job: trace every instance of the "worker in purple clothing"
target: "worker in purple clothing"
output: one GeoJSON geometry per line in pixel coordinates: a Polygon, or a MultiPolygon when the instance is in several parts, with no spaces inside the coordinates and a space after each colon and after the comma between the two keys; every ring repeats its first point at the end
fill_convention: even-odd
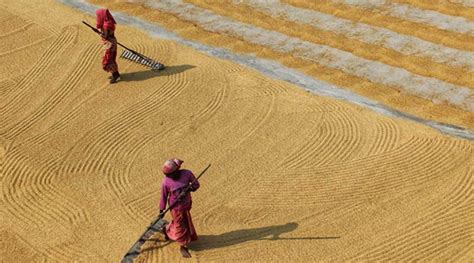
{"type": "Polygon", "coordinates": [[[196,191],[200,185],[198,181],[194,181],[195,177],[193,173],[189,170],[184,169],[180,169],[181,165],[183,161],[175,158],[166,161],[162,168],[165,177],[162,182],[161,195],[159,208],[161,215],[166,207],[166,202],[168,199],[168,205],[172,205],[171,209],[172,221],[166,228],[164,232],[166,237],[177,242],[180,246],[180,251],[184,257],[191,257],[187,247],[190,242],[198,239],[192,220],[190,212],[192,205],[192,201],[190,192],[186,193],[179,201],[177,198],[184,189],[191,184],[191,191],[196,191]]]}

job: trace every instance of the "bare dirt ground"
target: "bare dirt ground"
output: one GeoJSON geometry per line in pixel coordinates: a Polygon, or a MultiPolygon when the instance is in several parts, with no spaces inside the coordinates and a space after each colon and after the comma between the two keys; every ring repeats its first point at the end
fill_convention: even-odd
{"type": "MultiPolygon", "coordinates": [[[[184,167],[198,173],[208,162],[213,165],[201,181],[202,188],[193,195],[193,219],[200,239],[191,246],[192,261],[298,262],[363,260],[380,261],[451,261],[467,262],[474,257],[472,240],[474,228],[472,197],[473,173],[473,141],[448,136],[415,122],[384,116],[354,104],[309,93],[294,85],[265,77],[260,73],[228,61],[211,57],[173,42],[154,38],[135,28],[119,23],[117,31],[118,40],[169,66],[165,71],[152,72],[137,64],[120,59],[119,64],[123,80],[112,86],[101,68],[102,45],[97,36],[81,24],[81,20],[94,21],[93,17],[52,0],[36,1],[14,0],[0,3],[0,175],[1,181],[0,260],[7,262],[118,262],[156,215],[162,175],[159,168],[166,158],[177,156],[185,160],[184,167]]],[[[112,9],[151,21],[192,40],[274,60],[332,84],[351,90],[417,116],[473,129],[474,125],[469,97],[450,102],[441,97],[425,98],[409,89],[421,77],[436,81],[455,92],[463,88],[474,90],[473,71],[460,53],[445,53],[460,61],[445,60],[434,53],[410,54],[409,46],[398,51],[363,38],[363,32],[354,38],[276,18],[257,6],[194,0],[185,2],[237,21],[336,49],[327,51],[325,61],[320,64],[309,61],[297,50],[274,50],[272,46],[248,42],[228,27],[226,33],[205,26],[197,18],[122,1],[92,1],[112,9]],[[415,81],[391,86],[371,75],[352,70],[351,66],[376,61],[394,68],[387,72],[409,71],[406,79],[415,81]],[[363,59],[352,64],[331,64],[340,49],[363,59]]],[[[473,34],[459,23],[449,29],[414,20],[424,16],[396,17],[397,6],[384,6],[379,14],[361,7],[336,3],[311,4],[306,1],[289,1],[292,6],[377,26],[470,54],[474,51],[473,34]]],[[[181,260],[177,245],[149,241],[137,260],[141,262],[175,262],[181,260]]],[[[393,1],[398,4],[458,17],[472,23],[472,8],[456,2],[432,7],[428,1],[393,1]]]]}

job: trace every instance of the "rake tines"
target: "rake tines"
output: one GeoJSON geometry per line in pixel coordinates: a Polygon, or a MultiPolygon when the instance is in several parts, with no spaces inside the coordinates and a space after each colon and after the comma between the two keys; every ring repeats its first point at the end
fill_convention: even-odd
{"type": "Polygon", "coordinates": [[[166,67],[162,64],[151,59],[136,52],[130,51],[132,50],[125,49],[122,53],[120,57],[134,62],[140,64],[144,65],[148,67],[152,68],[152,70],[161,70],[165,68],[166,67]]]}

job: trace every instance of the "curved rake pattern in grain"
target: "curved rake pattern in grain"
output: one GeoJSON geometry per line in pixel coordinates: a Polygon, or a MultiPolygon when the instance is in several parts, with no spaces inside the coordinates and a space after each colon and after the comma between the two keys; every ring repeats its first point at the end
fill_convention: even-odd
{"type": "Polygon", "coordinates": [[[374,155],[385,152],[389,152],[397,146],[400,139],[400,135],[401,131],[397,124],[391,119],[379,119],[375,122],[376,126],[376,131],[374,143],[373,143],[368,152],[369,155],[374,155]]]}
{"type": "Polygon", "coordinates": [[[279,82],[275,80],[268,83],[268,80],[266,79],[262,76],[258,75],[252,77],[257,81],[257,86],[252,87],[256,89],[256,95],[254,96],[274,96],[283,93],[287,91],[287,88],[279,82]]]}
{"type": "MultiPolygon", "coordinates": [[[[473,183],[472,170],[469,169],[457,179],[453,186],[445,191],[443,196],[438,199],[446,202],[439,202],[435,201],[423,211],[423,218],[406,227],[401,235],[397,235],[386,240],[376,247],[356,257],[360,259],[381,260],[388,258],[405,261],[425,259],[438,260],[438,255],[445,253],[451,249],[450,245],[466,239],[473,233],[469,230],[469,226],[473,223],[472,216],[473,208],[471,204],[472,198],[472,189],[473,183]],[[437,233],[436,236],[431,235],[435,229],[437,233]],[[398,248],[395,250],[391,249],[394,247],[398,248]]],[[[463,256],[462,252],[459,256],[463,256]]]]}
{"type": "MultiPolygon", "coordinates": [[[[366,200],[370,198],[376,198],[395,190],[410,186],[421,185],[429,181],[433,178],[438,178],[458,165],[460,160],[454,160],[450,153],[455,149],[463,146],[456,143],[415,137],[391,151],[377,155],[353,160],[316,167],[298,168],[281,170],[273,172],[271,177],[259,184],[259,191],[249,193],[243,199],[248,200],[258,200],[264,205],[276,205],[280,204],[277,200],[286,200],[297,206],[305,206],[309,205],[349,201],[354,202],[366,200]],[[292,178],[291,185],[286,181],[288,177],[292,178]],[[316,191],[314,187],[319,185],[323,186],[316,191]],[[272,199],[264,198],[272,194],[272,199]]],[[[282,201],[281,204],[287,204],[282,201]]]]}
{"type": "Polygon", "coordinates": [[[236,73],[241,72],[243,71],[243,67],[235,63],[228,61],[220,61],[220,66],[223,71],[227,73],[236,73]]]}
{"type": "Polygon", "coordinates": [[[456,147],[456,143],[435,140],[415,138],[402,146],[397,151],[390,154],[379,155],[378,158],[358,160],[338,168],[334,167],[325,167],[325,170],[319,170],[324,174],[331,174],[331,181],[325,183],[328,187],[329,191],[326,193],[321,193],[321,201],[336,199],[345,199],[349,198],[353,200],[376,197],[394,190],[411,186],[422,185],[434,178],[438,178],[451,169],[455,168],[458,162],[451,157],[450,152],[456,147]],[[347,183],[342,186],[341,183],[347,183]]]}
{"type": "MultiPolygon", "coordinates": [[[[68,124],[72,121],[73,118],[78,116],[84,105],[91,100],[97,97],[99,92],[104,91],[105,87],[110,85],[107,80],[105,84],[92,93],[78,103],[73,106],[70,111],[67,112],[58,120],[50,127],[48,127],[45,131],[27,139],[27,142],[30,143],[40,144],[45,142],[50,136],[56,132],[66,128],[68,124]]],[[[137,65],[130,62],[125,64],[125,67],[121,67],[122,70],[127,69],[132,66],[137,65]]],[[[71,171],[77,171],[73,169],[69,165],[68,169],[72,169],[71,171]]],[[[65,157],[67,159],[67,153],[65,157]]]]}
{"type": "Polygon", "coordinates": [[[81,208],[76,206],[74,201],[65,193],[57,188],[58,184],[57,174],[54,170],[55,162],[53,159],[41,169],[31,169],[28,160],[20,155],[17,151],[11,151],[7,157],[5,164],[4,174],[5,178],[3,186],[4,196],[6,202],[8,211],[14,216],[26,223],[31,223],[38,226],[45,225],[51,222],[56,222],[63,227],[83,221],[87,221],[88,217],[85,211],[81,208]]]}
{"type": "MultiPolygon", "coordinates": [[[[130,189],[127,187],[131,168],[135,159],[138,158],[138,154],[142,151],[145,146],[152,141],[155,145],[158,141],[163,141],[168,133],[169,134],[184,123],[182,121],[177,120],[163,129],[161,129],[153,135],[146,135],[140,139],[140,142],[135,144],[133,149],[129,151],[120,150],[121,159],[126,160],[127,164],[124,170],[119,169],[111,181],[116,183],[111,184],[113,192],[120,198],[126,200],[121,200],[123,201],[127,211],[131,217],[135,218],[138,211],[135,205],[130,204],[126,197],[130,194],[130,189]]],[[[200,126],[204,125],[206,121],[216,114],[221,107],[226,96],[228,82],[224,82],[220,89],[214,92],[214,96],[205,97],[209,99],[209,103],[202,102],[198,103],[205,106],[197,106],[199,107],[193,114],[193,122],[200,126]]],[[[216,67],[213,65],[204,64],[201,70],[205,71],[208,70],[215,71],[216,67]]],[[[193,80],[186,76],[187,82],[200,82],[200,80],[193,80]]],[[[160,112],[166,112],[166,109],[160,109],[160,112]]],[[[168,140],[168,144],[172,144],[174,143],[168,140]]]]}
{"type": "MultiPolygon", "coordinates": [[[[159,134],[164,132],[158,132],[158,134],[151,135],[146,133],[142,137],[138,138],[139,131],[143,129],[142,125],[144,124],[159,113],[164,111],[171,105],[171,101],[178,96],[184,91],[188,84],[187,78],[185,74],[176,72],[179,76],[169,78],[164,86],[165,93],[162,89],[155,92],[145,99],[139,102],[120,113],[117,117],[125,117],[124,119],[118,122],[120,129],[126,130],[135,131],[135,138],[127,138],[128,141],[126,141],[119,145],[112,147],[111,155],[107,158],[110,160],[116,159],[127,160],[136,153],[144,146],[159,134]]],[[[158,48],[158,46],[154,46],[149,50],[147,50],[148,53],[154,55],[167,49],[165,47],[158,48]]],[[[127,137],[122,137],[116,138],[117,141],[130,136],[124,135],[127,137]]],[[[168,133],[171,129],[167,128],[168,133]]]]}
{"type": "Polygon", "coordinates": [[[174,74],[169,76],[167,83],[158,90],[152,94],[146,99],[130,107],[114,117],[109,119],[94,131],[94,133],[99,133],[91,143],[87,144],[84,152],[88,157],[85,159],[94,160],[93,167],[88,166],[83,169],[86,171],[101,170],[104,163],[122,147],[126,145],[126,141],[132,139],[131,132],[136,129],[139,129],[141,124],[147,121],[150,115],[156,111],[167,107],[171,102],[173,98],[178,96],[188,85],[182,74],[174,74]]]}
{"type": "Polygon", "coordinates": [[[300,160],[301,156],[309,158],[307,157],[311,155],[307,153],[315,152],[314,148],[318,148],[320,143],[326,140],[329,134],[321,132],[327,128],[326,112],[322,111],[323,112],[317,112],[309,117],[307,121],[304,125],[298,132],[298,136],[301,137],[308,138],[304,143],[296,147],[294,151],[290,152],[287,157],[282,160],[277,166],[282,168],[285,167],[295,167],[297,166],[296,162],[301,163],[300,160]]]}
{"type": "Polygon", "coordinates": [[[69,165],[69,169],[77,171],[104,171],[108,172],[107,183],[114,194],[119,197],[128,192],[128,180],[121,169],[113,168],[107,164],[107,160],[111,160],[115,158],[132,155],[151,138],[148,138],[137,143],[132,132],[128,133],[124,133],[121,131],[130,130],[140,131],[140,125],[148,120],[149,116],[165,110],[171,102],[170,98],[178,96],[187,85],[180,74],[175,74],[170,76],[165,85],[153,93],[144,100],[137,102],[111,117],[104,122],[87,133],[75,144],[79,146],[83,140],[87,141],[89,137],[94,138],[90,144],[85,143],[83,152],[90,157],[81,158],[82,161],[73,165],[69,165]],[[127,152],[126,148],[130,148],[127,152]]]}
{"type": "Polygon", "coordinates": [[[344,111],[334,111],[326,114],[328,128],[327,132],[331,134],[331,137],[329,141],[324,141],[323,146],[318,154],[322,157],[317,158],[313,164],[313,167],[318,166],[322,166],[334,162],[336,163],[348,160],[352,155],[356,154],[360,146],[362,134],[362,122],[348,112],[344,111]]]}
{"type": "Polygon", "coordinates": [[[282,167],[304,169],[304,167],[315,167],[323,165],[329,162],[337,162],[346,160],[352,155],[356,154],[361,140],[361,125],[354,118],[344,111],[333,111],[329,112],[324,112],[322,121],[311,120],[319,129],[309,129],[312,131],[302,148],[295,149],[296,154],[292,154],[279,166],[282,167]]]}
{"type": "Polygon", "coordinates": [[[81,56],[81,58],[78,62],[67,75],[66,79],[61,82],[58,89],[42,103],[40,107],[23,119],[18,122],[12,127],[8,127],[8,132],[3,133],[5,137],[11,139],[24,132],[40,121],[62,101],[79,83],[91,66],[94,61],[91,57],[95,56],[99,48],[95,45],[88,45],[88,46],[81,56]]]}
{"type": "MultiPolygon", "coordinates": [[[[139,195],[135,193],[134,199],[129,197],[134,194],[131,192],[127,193],[128,200],[123,200],[123,205],[128,208],[131,213],[133,219],[137,220],[137,216],[141,220],[149,220],[153,217],[149,215],[157,214],[157,200],[156,200],[160,193],[153,191],[145,194],[141,193],[139,195]]],[[[124,198],[123,196],[120,197],[124,198]]]]}
{"type": "Polygon", "coordinates": [[[5,120],[7,120],[11,113],[18,110],[20,100],[24,98],[27,94],[32,85],[34,85],[35,80],[41,77],[48,69],[52,62],[64,52],[70,44],[72,44],[76,36],[77,30],[75,27],[69,27],[64,29],[62,33],[51,45],[47,50],[29,71],[25,74],[25,78],[18,82],[13,92],[6,99],[6,103],[0,107],[0,117],[5,120]]]}

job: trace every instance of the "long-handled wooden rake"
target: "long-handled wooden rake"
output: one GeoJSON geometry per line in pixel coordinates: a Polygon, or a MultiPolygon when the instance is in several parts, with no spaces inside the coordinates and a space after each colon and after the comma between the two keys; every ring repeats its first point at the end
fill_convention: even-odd
{"type": "MultiPolygon", "coordinates": [[[[159,70],[163,70],[165,67],[162,63],[155,61],[150,58],[143,55],[129,48],[122,44],[117,41],[117,44],[124,48],[125,49],[120,56],[120,57],[131,61],[140,64],[144,65],[151,68],[151,69],[155,71],[159,70]]],[[[95,32],[101,36],[102,36],[101,32],[83,20],[82,23],[89,27],[90,28],[95,32]]]]}

